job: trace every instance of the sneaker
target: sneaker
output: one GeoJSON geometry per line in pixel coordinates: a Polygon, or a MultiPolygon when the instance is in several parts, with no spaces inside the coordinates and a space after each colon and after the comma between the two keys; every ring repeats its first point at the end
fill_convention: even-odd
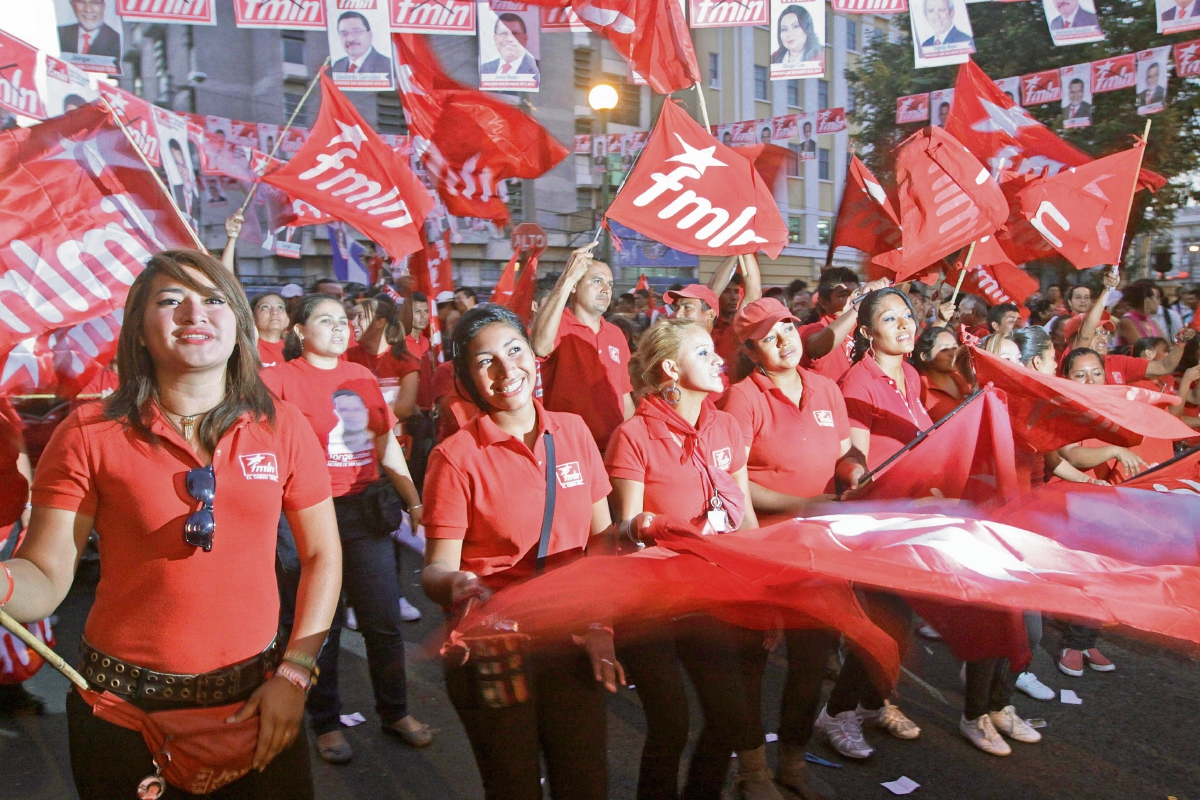
{"type": "Polygon", "coordinates": [[[872,754],[873,750],[863,736],[861,722],[857,712],[853,710],[843,712],[831,717],[827,712],[827,707],[822,709],[816,723],[817,728],[826,734],[832,746],[843,756],[856,759],[865,759],[872,754]]]}
{"type": "Polygon", "coordinates": [[[916,739],[920,734],[920,728],[908,718],[904,714],[898,707],[885,700],[882,708],[873,711],[864,709],[860,706],[857,711],[862,721],[884,729],[893,737],[904,740],[916,739]]]}
{"type": "Polygon", "coordinates": [[[1064,674],[1075,677],[1082,676],[1084,667],[1084,656],[1082,651],[1074,649],[1063,649],[1058,660],[1058,667],[1064,674]]]}
{"type": "Polygon", "coordinates": [[[943,637],[932,627],[927,623],[920,626],[917,630],[917,634],[923,638],[934,641],[941,641],[943,637]]]}
{"type": "Polygon", "coordinates": [[[1030,672],[1023,672],[1018,677],[1015,683],[1016,688],[1031,697],[1038,700],[1047,701],[1055,699],[1056,693],[1037,678],[1036,675],[1030,672]]]}
{"type": "Polygon", "coordinates": [[[420,620],[422,616],[421,611],[411,604],[402,596],[399,601],[400,614],[403,621],[410,622],[420,620]]]}
{"type": "Polygon", "coordinates": [[[1082,654],[1088,665],[1092,670],[1100,672],[1111,672],[1116,669],[1115,664],[1100,652],[1096,647],[1085,650],[1082,654]]]}
{"type": "Polygon", "coordinates": [[[358,625],[356,616],[353,608],[347,606],[344,610],[344,627],[349,630],[354,631],[358,631],[358,625]]]}
{"type": "Polygon", "coordinates": [[[1008,705],[1002,711],[989,712],[989,717],[995,729],[1004,736],[1023,743],[1035,743],[1040,742],[1042,738],[1041,734],[1017,714],[1014,705],[1008,705]]]}
{"type": "Polygon", "coordinates": [[[1011,748],[1003,739],[996,730],[989,715],[985,714],[974,720],[968,720],[965,715],[961,717],[959,727],[963,735],[977,748],[987,753],[998,756],[1006,756],[1011,754],[1011,748]]]}

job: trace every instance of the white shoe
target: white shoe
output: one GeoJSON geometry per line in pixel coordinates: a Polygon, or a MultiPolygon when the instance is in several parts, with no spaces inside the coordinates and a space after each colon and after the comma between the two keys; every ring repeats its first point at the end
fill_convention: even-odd
{"type": "Polygon", "coordinates": [[[344,610],[345,614],[344,625],[345,628],[352,631],[358,631],[358,626],[357,619],[353,608],[347,606],[344,610]]]}
{"type": "Polygon", "coordinates": [[[1056,695],[1055,691],[1047,686],[1038,679],[1036,675],[1030,672],[1023,672],[1016,678],[1015,687],[1032,698],[1043,701],[1049,701],[1055,699],[1056,695]]]}
{"type": "Polygon", "coordinates": [[[920,728],[901,711],[898,707],[885,700],[883,705],[880,709],[872,711],[863,709],[861,706],[856,710],[862,722],[874,725],[883,729],[896,738],[904,740],[916,739],[920,734],[920,728]]]}
{"type": "Polygon", "coordinates": [[[965,715],[961,717],[959,727],[963,735],[977,748],[987,753],[998,756],[1006,756],[1011,754],[1011,747],[1004,741],[996,730],[989,715],[985,714],[974,720],[968,720],[965,715]]]}
{"type": "Polygon", "coordinates": [[[399,601],[400,614],[403,621],[409,622],[420,620],[422,615],[419,609],[411,604],[402,596],[399,601]]]}
{"type": "Polygon", "coordinates": [[[997,731],[1008,738],[1025,743],[1035,743],[1040,742],[1042,738],[1041,734],[1017,714],[1014,705],[1008,705],[1003,710],[989,713],[988,715],[997,731]]]}
{"type": "Polygon", "coordinates": [[[943,638],[939,632],[927,623],[920,626],[917,630],[917,634],[923,638],[934,641],[941,641],[943,638]]]}
{"type": "Polygon", "coordinates": [[[827,707],[822,709],[816,722],[816,727],[826,734],[834,748],[845,757],[864,760],[872,754],[873,750],[863,736],[860,718],[855,710],[842,712],[832,717],[827,712],[827,707]]]}

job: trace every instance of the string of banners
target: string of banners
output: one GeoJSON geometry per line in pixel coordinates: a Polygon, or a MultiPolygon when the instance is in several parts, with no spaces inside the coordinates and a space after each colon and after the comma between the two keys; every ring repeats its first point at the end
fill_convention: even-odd
{"type": "MultiPolygon", "coordinates": [[[[1020,107],[1058,103],[1062,110],[1062,126],[1067,129],[1091,126],[1094,94],[1129,89],[1135,90],[1135,104],[1138,115],[1148,115],[1164,111],[1168,96],[1168,77],[1173,68],[1176,79],[1200,77],[1200,39],[1149,49],[1096,61],[996,80],[995,84],[1020,107]]],[[[944,127],[953,102],[954,89],[897,97],[896,124],[930,123],[944,127]]]]}

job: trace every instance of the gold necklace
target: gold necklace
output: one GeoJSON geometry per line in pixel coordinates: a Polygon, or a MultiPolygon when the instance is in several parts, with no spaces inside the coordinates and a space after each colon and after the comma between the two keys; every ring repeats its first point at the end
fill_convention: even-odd
{"type": "MultiPolygon", "coordinates": [[[[198,419],[211,412],[216,406],[205,411],[185,416],[169,410],[164,407],[160,401],[159,406],[166,414],[179,417],[179,424],[180,432],[186,442],[192,442],[192,433],[193,427],[198,419]]],[[[170,415],[167,420],[170,421],[170,415]]]]}

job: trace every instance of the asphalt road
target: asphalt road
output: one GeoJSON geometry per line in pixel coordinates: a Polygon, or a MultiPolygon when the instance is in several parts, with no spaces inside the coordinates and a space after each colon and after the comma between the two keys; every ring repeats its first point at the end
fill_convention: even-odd
{"type": "MultiPolygon", "coordinates": [[[[891,798],[880,783],[906,776],[921,785],[912,795],[923,800],[1082,800],[1086,798],[1200,800],[1200,672],[1197,661],[1135,641],[1107,638],[1100,643],[1118,667],[1116,673],[1069,678],[1055,670],[1048,651],[1035,654],[1034,670],[1051,688],[1071,688],[1084,700],[1080,706],[1036,701],[1019,694],[1015,703],[1023,716],[1045,718],[1044,741],[1036,745],[1013,744],[1013,755],[1000,759],[975,750],[956,730],[963,702],[958,663],[942,644],[917,641],[911,649],[899,690],[899,704],[923,729],[919,739],[909,742],[889,739],[876,730],[867,733],[877,752],[866,762],[851,762],[838,756],[818,734],[809,752],[845,766],[839,769],[812,765],[813,770],[840,791],[841,798],[891,798]]],[[[405,626],[410,645],[409,690],[412,713],[435,729],[434,744],[417,752],[380,733],[369,686],[362,638],[348,632],[342,637],[341,688],[345,714],[359,711],[368,721],[346,732],[357,754],[350,765],[333,768],[312,755],[318,799],[331,800],[347,798],[473,800],[484,796],[465,735],[444,693],[439,664],[423,652],[423,644],[435,636],[440,614],[416,586],[418,562],[412,554],[405,557],[404,582],[409,600],[422,609],[425,619],[405,626]]],[[[58,800],[76,797],[71,781],[63,706],[67,682],[47,667],[26,686],[48,700],[49,714],[39,718],[0,718],[0,800],[58,800]]],[[[644,721],[635,691],[623,690],[609,702],[610,798],[634,798],[644,721]]],[[[59,611],[58,650],[70,661],[76,660],[79,635],[92,597],[92,585],[82,578],[59,611]]],[[[773,654],[764,692],[768,730],[774,730],[784,660],[773,654]]],[[[1058,634],[1048,627],[1045,646],[1054,647],[1058,634]]]]}

